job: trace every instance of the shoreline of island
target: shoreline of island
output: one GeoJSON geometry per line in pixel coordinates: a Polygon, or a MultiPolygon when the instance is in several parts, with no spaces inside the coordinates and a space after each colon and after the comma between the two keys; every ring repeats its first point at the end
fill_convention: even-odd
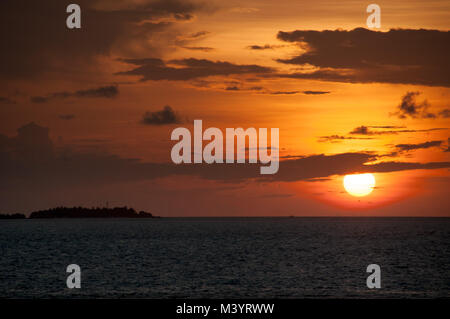
{"type": "Polygon", "coordinates": [[[148,218],[160,218],[160,216],[155,216],[149,212],[141,211],[137,212],[134,208],[122,207],[116,207],[112,208],[102,207],[94,207],[90,208],[80,207],[59,207],[31,212],[28,217],[24,214],[20,213],[6,214],[0,214],[0,219],[49,219],[72,218],[133,218],[137,219],[148,218]]]}

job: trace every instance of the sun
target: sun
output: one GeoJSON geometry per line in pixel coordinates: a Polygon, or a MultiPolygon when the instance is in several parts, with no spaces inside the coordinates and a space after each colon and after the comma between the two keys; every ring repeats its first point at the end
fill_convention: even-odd
{"type": "Polygon", "coordinates": [[[367,173],[365,174],[358,174],[346,175],[343,180],[343,184],[345,189],[350,195],[358,197],[366,196],[372,192],[375,186],[375,178],[373,174],[367,173]]]}

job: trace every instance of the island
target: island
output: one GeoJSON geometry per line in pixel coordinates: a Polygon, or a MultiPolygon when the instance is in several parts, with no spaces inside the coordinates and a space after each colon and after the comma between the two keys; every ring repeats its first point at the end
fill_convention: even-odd
{"type": "Polygon", "coordinates": [[[0,214],[0,219],[24,219],[27,217],[23,214],[16,213],[14,214],[0,214]]]}
{"type": "MultiPolygon", "coordinates": [[[[43,210],[33,212],[29,215],[28,219],[76,218],[160,218],[148,212],[142,211],[138,212],[132,208],[130,208],[126,207],[116,207],[112,208],[98,207],[89,208],[81,207],[59,207],[43,210]]],[[[26,215],[20,214],[0,214],[0,219],[24,219],[26,215]]]]}

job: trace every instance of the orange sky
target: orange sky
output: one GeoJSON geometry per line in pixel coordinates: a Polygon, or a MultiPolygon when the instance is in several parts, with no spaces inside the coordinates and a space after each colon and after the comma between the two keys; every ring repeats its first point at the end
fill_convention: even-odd
{"type": "Polygon", "coordinates": [[[45,0],[38,5],[7,0],[0,6],[4,66],[0,68],[0,151],[4,177],[0,187],[0,212],[25,212],[61,205],[127,205],[163,216],[450,216],[449,184],[450,90],[448,57],[450,9],[449,1],[377,1],[381,8],[381,29],[366,30],[366,6],[371,2],[355,1],[226,1],[198,1],[176,0],[79,1],[82,11],[82,29],[69,31],[64,24],[66,15],[64,1],[45,0]],[[204,168],[205,164],[186,171],[170,167],[171,131],[180,126],[192,129],[193,119],[202,119],[204,127],[275,127],[280,129],[280,173],[267,180],[232,167],[204,168]],[[364,164],[376,164],[368,169],[375,174],[377,185],[370,195],[358,198],[346,193],[341,183],[345,174],[365,170],[364,164]],[[145,114],[156,114],[168,104],[174,112],[178,121],[156,124],[143,121],[145,114]],[[50,150],[46,137],[38,134],[17,135],[17,129],[31,122],[47,129],[53,145],[50,150]]]}

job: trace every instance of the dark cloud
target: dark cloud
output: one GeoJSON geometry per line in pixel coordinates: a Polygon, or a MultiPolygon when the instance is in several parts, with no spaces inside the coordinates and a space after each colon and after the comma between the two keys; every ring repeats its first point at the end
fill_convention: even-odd
{"type": "Polygon", "coordinates": [[[374,173],[379,172],[377,173],[394,172],[399,171],[410,170],[427,169],[425,170],[435,169],[450,168],[450,162],[432,162],[426,163],[404,162],[383,162],[378,164],[366,165],[361,172],[363,173],[367,172],[374,173]]]}
{"type": "Polygon", "coordinates": [[[387,157],[396,157],[400,154],[398,153],[400,152],[394,151],[391,152],[383,154],[377,154],[377,158],[380,159],[387,157]]]}
{"type": "Polygon", "coordinates": [[[447,149],[443,152],[450,152],[450,138],[448,138],[447,143],[447,149]]]}
{"type": "MultiPolygon", "coordinates": [[[[438,128],[422,129],[414,130],[408,129],[396,130],[392,130],[374,131],[369,128],[377,127],[375,126],[366,126],[362,125],[362,126],[357,127],[350,132],[349,134],[362,135],[386,135],[404,133],[405,133],[428,132],[442,130],[447,130],[447,128],[438,128]]],[[[384,126],[386,127],[379,127],[382,128],[391,128],[388,126],[384,126]]]]}
{"type": "Polygon", "coordinates": [[[445,109],[441,111],[437,114],[441,117],[444,118],[450,118],[450,109],[445,109]]]}
{"type": "Polygon", "coordinates": [[[82,90],[76,91],[73,95],[76,97],[96,97],[103,98],[101,97],[109,98],[113,98],[117,96],[119,92],[118,87],[116,86],[103,86],[105,87],[101,87],[92,89],[82,90]]]}
{"type": "Polygon", "coordinates": [[[394,146],[401,151],[408,151],[420,149],[425,149],[433,147],[440,147],[443,142],[444,141],[429,141],[427,142],[415,144],[398,144],[394,146]]]}
{"type": "Polygon", "coordinates": [[[336,143],[345,140],[366,140],[375,139],[372,137],[368,137],[366,136],[389,135],[395,135],[401,133],[408,133],[429,132],[443,130],[447,130],[447,128],[439,128],[421,129],[415,130],[411,129],[407,129],[403,126],[386,125],[374,126],[367,126],[363,125],[355,128],[349,132],[350,136],[346,135],[337,135],[337,134],[325,136],[321,136],[317,142],[332,142],[336,143]],[[372,130],[372,128],[380,129],[382,130],[372,130]],[[397,130],[391,130],[395,128],[397,130]]]}
{"type": "Polygon", "coordinates": [[[436,118],[435,114],[428,112],[429,104],[426,99],[420,103],[416,101],[416,97],[421,94],[419,92],[407,92],[402,98],[401,103],[397,106],[398,111],[392,114],[397,116],[400,118],[404,119],[408,117],[413,118],[436,118]]]}
{"type": "Polygon", "coordinates": [[[296,90],[290,91],[272,91],[268,90],[264,93],[275,95],[293,95],[303,93],[301,94],[310,95],[319,95],[328,94],[332,92],[326,91],[310,91],[312,90],[300,91],[296,90]]]}
{"type": "Polygon", "coordinates": [[[36,96],[30,98],[31,102],[36,103],[45,103],[49,101],[49,100],[53,98],[50,97],[36,96]]]}
{"type": "Polygon", "coordinates": [[[300,65],[311,64],[320,69],[309,73],[296,73],[279,75],[283,77],[311,79],[340,82],[361,83],[369,83],[373,82],[392,83],[415,84],[435,86],[450,86],[450,80],[448,76],[450,69],[450,61],[447,56],[450,51],[450,31],[401,29],[392,29],[388,32],[374,31],[361,28],[357,28],[353,30],[326,30],[322,31],[300,30],[289,32],[280,31],[276,37],[282,41],[298,43],[301,47],[307,49],[304,54],[288,59],[280,59],[277,61],[287,64],[300,65]]]}
{"type": "Polygon", "coordinates": [[[80,153],[67,149],[56,148],[49,137],[49,130],[34,123],[30,123],[18,129],[18,135],[13,137],[0,136],[0,170],[2,177],[0,184],[2,189],[18,187],[14,192],[22,192],[26,189],[55,189],[89,185],[90,183],[101,184],[116,181],[134,180],[139,175],[135,160],[123,159],[102,153],[80,153]]]}
{"type": "Polygon", "coordinates": [[[407,127],[403,126],[387,125],[381,125],[377,126],[368,126],[369,128],[384,129],[399,129],[405,128],[407,127]]]}
{"type": "Polygon", "coordinates": [[[0,134],[0,162],[8,167],[8,163],[12,163],[16,162],[16,164],[23,161],[42,162],[43,160],[47,160],[53,157],[54,151],[53,143],[49,137],[49,130],[34,123],[35,122],[30,122],[30,123],[19,128],[17,136],[10,138],[0,134]]]}
{"type": "Polygon", "coordinates": [[[147,125],[159,125],[174,124],[181,123],[181,119],[179,117],[175,112],[170,106],[164,106],[163,110],[152,112],[146,112],[143,116],[141,123],[147,125]]]}
{"type": "Polygon", "coordinates": [[[181,47],[188,46],[188,44],[193,43],[200,40],[204,39],[210,32],[206,31],[200,31],[195,33],[180,35],[178,36],[175,41],[176,45],[180,46],[181,47]]]}
{"type": "Polygon", "coordinates": [[[200,31],[195,33],[187,34],[183,34],[176,37],[175,41],[175,45],[184,49],[192,51],[206,52],[210,52],[214,50],[215,50],[215,48],[206,46],[199,45],[198,42],[204,39],[211,32],[205,31],[200,31]]]}
{"type": "Polygon", "coordinates": [[[211,33],[208,31],[200,31],[195,33],[194,33],[190,35],[190,38],[196,38],[194,39],[201,38],[202,38],[207,35],[211,33]]]}
{"type": "MultiPolygon", "coordinates": [[[[260,86],[245,87],[243,84],[244,83],[238,83],[234,85],[230,85],[226,87],[225,88],[226,91],[260,91],[264,90],[264,87],[260,86]]],[[[268,93],[266,92],[259,92],[262,93],[268,93]]]]}
{"type": "Polygon", "coordinates": [[[16,0],[1,0],[0,5],[0,37],[3,46],[8,46],[7,50],[0,50],[0,76],[10,80],[16,78],[28,78],[42,73],[62,70],[74,72],[95,66],[99,57],[109,56],[113,54],[120,55],[137,52],[147,51],[154,55],[161,51],[162,36],[153,36],[171,28],[179,21],[191,19],[196,12],[204,9],[204,5],[197,1],[185,0],[110,1],[94,0],[80,0],[76,2],[82,9],[82,24],[80,30],[69,30],[64,23],[67,16],[66,7],[70,2],[55,0],[38,1],[16,0]],[[170,18],[170,22],[157,22],[163,18],[170,18]]]}
{"type": "Polygon", "coordinates": [[[306,90],[308,91],[304,91],[301,93],[308,95],[320,95],[332,93],[329,91],[316,91],[306,90]]]}
{"type": "Polygon", "coordinates": [[[343,140],[370,140],[374,138],[366,137],[355,137],[347,136],[335,135],[332,135],[328,136],[321,136],[318,142],[339,142],[343,140]]]}
{"type": "Polygon", "coordinates": [[[119,94],[119,90],[117,86],[105,86],[101,87],[83,90],[79,90],[74,92],[57,92],[49,94],[45,96],[36,96],[30,98],[33,103],[44,103],[54,99],[63,99],[72,97],[81,98],[115,98],[119,94]]]}
{"type": "Polygon", "coordinates": [[[352,130],[349,134],[369,135],[381,134],[385,134],[388,132],[383,131],[379,132],[375,132],[371,131],[370,130],[367,126],[359,126],[352,130]]]}
{"type": "Polygon", "coordinates": [[[172,16],[177,20],[181,21],[185,21],[192,20],[194,17],[194,15],[189,13],[176,13],[172,16]]]}
{"type": "Polygon", "coordinates": [[[292,95],[300,93],[300,91],[272,91],[274,92],[270,92],[270,94],[275,95],[292,95]]]}
{"type": "Polygon", "coordinates": [[[254,65],[239,65],[226,62],[216,61],[216,62],[204,59],[197,59],[193,58],[169,61],[169,63],[177,65],[177,67],[167,66],[165,62],[160,59],[151,58],[145,59],[124,59],[123,61],[130,64],[136,65],[137,67],[129,71],[116,73],[123,75],[132,75],[141,76],[140,81],[156,80],[188,81],[187,80],[211,76],[224,75],[222,76],[241,74],[262,74],[272,72],[271,68],[254,65]]]}
{"type": "Polygon", "coordinates": [[[278,173],[274,175],[263,177],[262,180],[283,181],[296,181],[313,179],[318,178],[324,178],[335,175],[343,175],[353,173],[361,173],[390,172],[421,169],[438,169],[450,167],[450,162],[433,162],[427,163],[405,162],[383,162],[375,164],[367,164],[376,159],[377,155],[369,152],[367,153],[345,153],[333,155],[314,155],[298,159],[288,160],[280,162],[280,168],[278,173]]]}
{"type": "Polygon", "coordinates": [[[71,120],[75,118],[75,115],[71,114],[61,114],[63,115],[59,115],[59,118],[63,120],[71,120]]]}
{"type": "Polygon", "coordinates": [[[267,44],[263,45],[251,45],[247,47],[248,49],[253,50],[266,50],[270,49],[271,50],[279,48],[284,47],[283,45],[272,45],[267,44]]]}
{"type": "Polygon", "coordinates": [[[16,101],[13,100],[7,97],[1,97],[0,95],[0,104],[16,104],[16,101]]]}

